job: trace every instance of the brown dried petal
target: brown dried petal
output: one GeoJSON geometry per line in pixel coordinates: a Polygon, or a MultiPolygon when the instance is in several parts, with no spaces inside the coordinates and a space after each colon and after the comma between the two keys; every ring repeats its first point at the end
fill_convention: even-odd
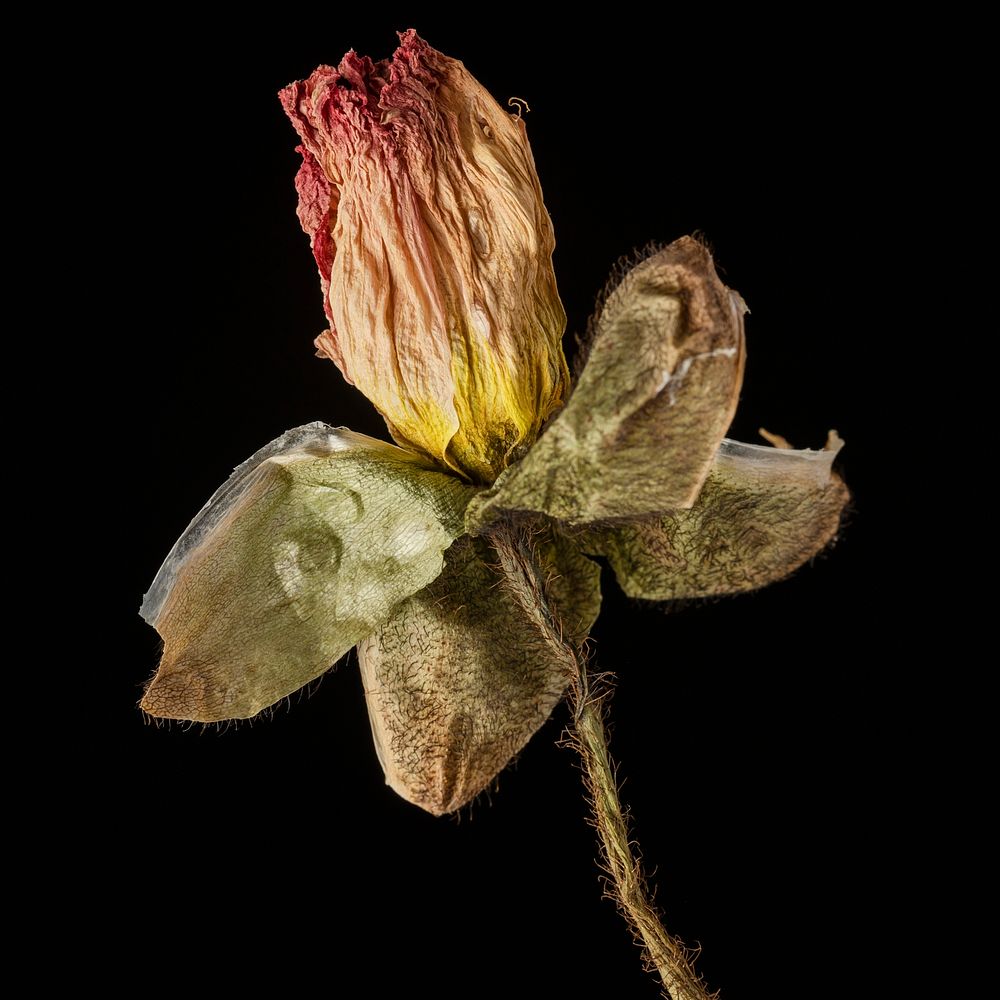
{"type": "Polygon", "coordinates": [[[572,525],[615,518],[638,518],[693,505],[734,411],[743,373],[743,301],[719,281],[709,252],[693,238],[682,238],[633,268],[610,294],[598,319],[591,354],[568,404],[523,459],[471,505],[466,518],[471,530],[482,530],[503,510],[539,511],[572,525]]]}
{"type": "Polygon", "coordinates": [[[405,602],[387,624],[357,647],[376,747],[388,784],[403,797],[437,816],[459,808],[485,789],[542,724],[563,696],[573,669],[573,656],[564,644],[553,640],[552,622],[563,623],[566,638],[582,644],[600,608],[599,567],[555,535],[546,532],[534,540],[531,562],[524,574],[500,561],[486,539],[460,538],[446,554],[446,569],[433,584],[405,602]]]}
{"type": "Polygon", "coordinates": [[[849,492],[840,477],[830,469],[836,451],[795,451],[724,441],[694,508],[628,525],[587,528],[578,538],[583,551],[608,558],[626,595],[658,601],[750,591],[784,578],[827,545],[835,535],[849,492]]]}

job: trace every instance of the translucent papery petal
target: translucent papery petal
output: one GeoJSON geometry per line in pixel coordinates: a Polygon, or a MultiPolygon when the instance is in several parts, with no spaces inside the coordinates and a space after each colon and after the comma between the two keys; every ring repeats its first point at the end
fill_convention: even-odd
{"type": "Polygon", "coordinates": [[[577,537],[583,551],[608,558],[625,593],[632,597],[656,600],[703,597],[749,591],[782,579],[824,548],[835,536],[849,493],[841,478],[830,469],[836,451],[800,451],[750,445],[726,440],[721,446],[711,472],[693,508],[633,523],[588,528],[577,537]]]}
{"type": "Polygon", "coordinates": [[[530,557],[508,539],[495,548],[487,539],[460,538],[446,554],[446,569],[434,583],[402,604],[390,621],[359,645],[359,656],[376,748],[388,784],[404,798],[436,815],[456,810],[483,791],[544,722],[564,694],[574,667],[573,651],[561,640],[582,644],[600,608],[600,568],[559,537],[544,529],[530,544],[530,557]]]}
{"type": "Polygon", "coordinates": [[[199,513],[171,551],[146,596],[141,614],[164,638],[162,662],[142,701],[143,710],[155,716],[204,722],[251,717],[319,676],[361,639],[383,624],[400,602],[435,579],[443,567],[443,553],[462,530],[462,514],[473,490],[402,449],[344,429],[314,423],[287,432],[241,465],[199,513]]]}
{"type": "Polygon", "coordinates": [[[615,518],[638,518],[693,505],[734,412],[742,376],[744,303],[719,280],[709,252],[695,240],[684,237],[631,269],[609,295],[600,314],[587,363],[567,405],[522,460],[501,477],[494,488],[477,499],[469,511],[470,530],[484,529],[502,511],[539,511],[572,525],[615,518]]]}

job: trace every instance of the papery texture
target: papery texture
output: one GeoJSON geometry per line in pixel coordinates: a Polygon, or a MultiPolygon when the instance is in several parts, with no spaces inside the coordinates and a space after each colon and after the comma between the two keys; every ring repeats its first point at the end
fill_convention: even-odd
{"type": "Polygon", "coordinates": [[[399,448],[353,432],[316,423],[290,431],[240,466],[197,516],[168,557],[144,602],[142,614],[164,639],[161,665],[142,701],[143,709],[154,716],[201,721],[251,717],[320,675],[357,642],[386,621],[400,602],[435,579],[443,567],[443,553],[462,530],[462,514],[472,489],[399,448]]]}
{"type": "Polygon", "coordinates": [[[631,269],[608,296],[598,317],[589,357],[570,400],[522,462],[504,475],[492,491],[482,494],[468,510],[470,530],[482,530],[498,512],[524,510],[542,512],[570,524],[647,516],[693,505],[734,412],[742,377],[744,352],[742,300],[720,282],[708,251],[694,239],[682,238],[631,269]]]}
{"type": "Polygon", "coordinates": [[[574,665],[572,653],[559,639],[560,627],[567,642],[582,644],[600,608],[600,568],[551,530],[542,528],[521,550],[531,550],[530,564],[499,557],[494,540],[462,538],[446,553],[446,569],[432,585],[404,602],[388,623],[359,645],[359,657],[376,747],[388,784],[403,797],[436,815],[455,810],[483,791],[547,718],[566,690],[574,665]]]}
{"type": "Polygon", "coordinates": [[[562,402],[569,381],[560,339],[566,322],[551,264],[554,240],[522,120],[503,111],[460,62],[442,55],[409,30],[393,58],[377,63],[349,52],[337,68],[325,66],[281,92],[282,103],[302,139],[302,165],[297,181],[300,220],[311,241],[320,272],[329,327],[316,344],[379,409],[395,438],[478,482],[490,482],[535,439],[542,421],[562,402]]]}
{"type": "Polygon", "coordinates": [[[837,450],[799,451],[743,444],[726,440],[719,449],[711,472],[693,508],[633,523],[595,527],[582,532],[577,539],[584,551],[607,557],[624,592],[631,597],[662,600],[729,594],[755,589],[784,578],[827,545],[835,535],[849,494],[841,478],[830,469],[837,450]]]}

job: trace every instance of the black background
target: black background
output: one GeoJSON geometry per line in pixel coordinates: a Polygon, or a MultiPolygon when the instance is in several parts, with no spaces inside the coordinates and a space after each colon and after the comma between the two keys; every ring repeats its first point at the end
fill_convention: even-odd
{"type": "Polygon", "coordinates": [[[859,239],[884,239],[894,182],[878,151],[908,126],[879,50],[849,33],[749,45],[738,22],[690,28],[670,20],[571,23],[553,30],[532,23],[528,8],[495,9],[488,28],[449,18],[330,11],[244,17],[234,32],[171,22],[140,31],[103,72],[116,91],[117,215],[128,250],[116,266],[131,322],[111,348],[127,355],[136,375],[113,403],[133,411],[143,439],[131,466],[122,571],[121,646],[110,673],[109,752],[95,777],[104,878],[117,915],[95,958],[107,973],[138,956],[154,981],[252,985],[275,974],[288,992],[409,995],[425,988],[437,996],[657,996],[611,903],[603,899],[574,754],[555,745],[568,719],[561,707],[485,799],[456,819],[430,818],[386,790],[373,750],[357,666],[349,659],[287,712],[225,733],[149,726],[134,706],[157,660],[157,635],[133,614],[160,561],[191,516],[237,463],[287,428],[316,419],[385,437],[380,417],[311,346],[324,324],[316,269],[295,215],[296,139],[277,102],[276,90],[350,48],[381,58],[411,22],[437,48],[462,60],[499,100],[515,94],[529,101],[528,130],[558,242],[554,264],[569,317],[568,351],[615,259],[636,247],[698,231],[711,243],[723,278],[748,300],[748,367],[732,437],[753,441],[761,424],[801,446],[819,446],[832,426],[848,441],[840,463],[856,500],[839,544],[787,581],[755,594],[676,610],[636,606],[605,575],[605,611],[595,630],[597,665],[619,676],[610,715],[626,800],[670,930],[704,949],[699,968],[724,998],[841,995],[834,969],[847,921],[856,947],[878,939],[881,918],[858,860],[888,853],[874,828],[896,795],[881,687],[898,663],[879,608],[892,568],[884,436],[892,419],[882,361],[891,306],[860,306],[879,286],[872,259],[892,249],[859,250],[859,239]]]}

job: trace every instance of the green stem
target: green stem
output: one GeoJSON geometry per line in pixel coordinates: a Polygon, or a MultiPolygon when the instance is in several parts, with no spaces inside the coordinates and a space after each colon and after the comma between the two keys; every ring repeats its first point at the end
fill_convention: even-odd
{"type": "Polygon", "coordinates": [[[574,717],[573,744],[582,758],[586,785],[601,845],[602,859],[612,881],[614,898],[652,966],[656,969],[671,1000],[716,1000],[717,994],[708,993],[692,966],[693,953],[665,930],[647,892],[639,860],[633,850],[626,817],[619,798],[614,764],[608,749],[602,709],[603,698],[592,694],[585,650],[571,639],[546,597],[546,585],[539,572],[529,531],[508,525],[491,532],[491,540],[506,587],[536,624],[556,661],[562,661],[571,683],[574,717]]]}
{"type": "Polygon", "coordinates": [[[602,699],[591,696],[586,661],[578,656],[579,672],[573,687],[574,713],[574,744],[583,761],[586,785],[602,849],[602,860],[613,882],[614,896],[621,912],[659,975],[665,989],[672,1000],[714,1000],[718,994],[709,994],[692,966],[693,955],[682,942],[666,931],[648,894],[640,863],[633,850],[626,817],[619,798],[614,764],[609,752],[604,724],[602,699]]]}

